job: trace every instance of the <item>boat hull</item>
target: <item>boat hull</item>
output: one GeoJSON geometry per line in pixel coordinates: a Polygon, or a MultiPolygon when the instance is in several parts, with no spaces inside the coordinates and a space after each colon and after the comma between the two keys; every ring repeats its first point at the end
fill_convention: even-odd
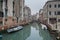
{"type": "Polygon", "coordinates": [[[12,28],[7,30],[8,33],[15,32],[20,30],[24,28],[21,26],[17,26],[19,27],[12,28]]]}

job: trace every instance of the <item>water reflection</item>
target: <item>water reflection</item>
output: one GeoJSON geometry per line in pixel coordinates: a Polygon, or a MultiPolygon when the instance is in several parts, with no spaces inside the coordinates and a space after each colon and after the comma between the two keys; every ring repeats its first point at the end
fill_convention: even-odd
{"type": "Polygon", "coordinates": [[[31,28],[31,32],[30,36],[25,40],[42,40],[42,37],[39,36],[39,32],[40,31],[36,30],[37,29],[32,26],[31,28]]]}
{"type": "Polygon", "coordinates": [[[26,26],[23,28],[24,29],[17,32],[9,34],[3,34],[3,39],[1,40],[25,40],[28,36],[29,38],[31,27],[30,29],[30,25],[28,26],[26,26]]]}
{"type": "Polygon", "coordinates": [[[0,38],[0,40],[2,40],[2,38],[0,38]]]}
{"type": "Polygon", "coordinates": [[[39,30],[39,27],[37,23],[33,23],[31,26],[35,28],[37,29],[35,30],[39,30]]]}
{"type": "Polygon", "coordinates": [[[30,35],[31,33],[31,25],[27,25],[29,26],[24,26],[23,33],[23,40],[27,39],[30,35]]]}
{"type": "Polygon", "coordinates": [[[42,40],[44,39],[40,36],[39,35],[39,27],[37,23],[33,23],[31,26],[31,32],[30,36],[25,40],[42,40]]]}
{"type": "Polygon", "coordinates": [[[34,23],[29,25],[24,26],[23,30],[21,30],[17,32],[9,34],[3,34],[3,36],[2,40],[52,40],[50,35],[48,31],[46,30],[42,30],[40,25],[36,24],[38,23],[34,23]]]}
{"type": "Polygon", "coordinates": [[[52,40],[52,39],[48,31],[49,30],[42,30],[40,26],[39,28],[39,34],[43,39],[44,40],[52,40]]]}
{"type": "Polygon", "coordinates": [[[2,33],[0,31],[0,40],[2,40],[2,33]]]}

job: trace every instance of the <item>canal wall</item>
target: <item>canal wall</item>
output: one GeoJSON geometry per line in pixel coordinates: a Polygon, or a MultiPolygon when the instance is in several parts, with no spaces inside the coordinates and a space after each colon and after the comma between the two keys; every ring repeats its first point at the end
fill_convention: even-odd
{"type": "Polygon", "coordinates": [[[38,23],[41,24],[41,23],[47,26],[48,30],[51,35],[53,39],[53,40],[57,40],[57,37],[59,37],[59,40],[60,40],[60,33],[56,33],[58,32],[56,30],[52,30],[51,25],[47,23],[46,19],[45,21],[40,22],[39,20],[38,23]]]}
{"type": "Polygon", "coordinates": [[[42,21],[37,21],[40,23],[46,25],[49,31],[52,31],[51,27],[52,26],[48,24],[46,20],[42,21]]]}
{"type": "MultiPolygon", "coordinates": [[[[8,21],[8,23],[6,25],[0,26],[0,31],[2,31],[15,27],[19,25],[22,26],[26,25],[33,22],[29,22],[21,21],[19,23],[15,22],[12,23],[8,21]],[[8,24],[9,24],[9,25],[8,26],[8,24]]],[[[10,18],[10,20],[11,20],[11,19],[10,18]]]]}

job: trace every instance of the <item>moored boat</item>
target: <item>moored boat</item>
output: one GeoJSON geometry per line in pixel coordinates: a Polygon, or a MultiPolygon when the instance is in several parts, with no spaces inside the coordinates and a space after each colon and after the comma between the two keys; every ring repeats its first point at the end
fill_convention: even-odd
{"type": "Polygon", "coordinates": [[[9,33],[14,32],[20,30],[24,28],[22,26],[18,26],[13,28],[7,29],[8,34],[9,33]]]}

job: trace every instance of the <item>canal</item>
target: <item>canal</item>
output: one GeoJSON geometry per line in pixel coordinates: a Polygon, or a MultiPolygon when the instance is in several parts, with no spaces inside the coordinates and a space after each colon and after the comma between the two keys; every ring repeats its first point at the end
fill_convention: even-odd
{"type": "Polygon", "coordinates": [[[1,39],[0,40],[48,40],[52,40],[52,39],[48,31],[47,30],[43,30],[41,29],[41,25],[38,25],[37,23],[33,23],[25,26],[24,27],[22,30],[12,33],[8,34],[9,33],[2,34],[3,36],[3,38],[1,39]]]}

